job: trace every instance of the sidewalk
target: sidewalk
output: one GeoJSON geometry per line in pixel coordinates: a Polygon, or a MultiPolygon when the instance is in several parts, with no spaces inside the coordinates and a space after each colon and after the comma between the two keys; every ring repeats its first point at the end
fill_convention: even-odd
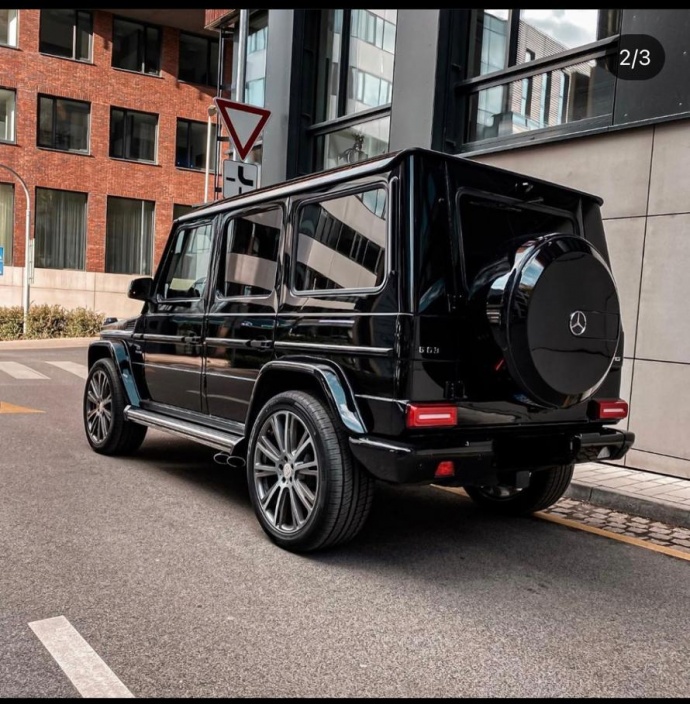
{"type": "MultiPolygon", "coordinates": [[[[684,479],[603,463],[586,463],[575,466],[573,479],[565,497],[656,521],[690,529],[690,479],[684,479]]],[[[26,349],[43,349],[77,347],[85,347],[96,338],[57,338],[55,339],[6,341],[0,342],[0,351],[26,349]]]]}
{"type": "Polygon", "coordinates": [[[93,341],[98,339],[98,337],[79,337],[75,338],[52,338],[40,339],[22,340],[0,341],[0,352],[7,350],[38,349],[51,349],[75,347],[85,347],[93,341]]]}
{"type": "Polygon", "coordinates": [[[586,463],[576,465],[572,482],[565,495],[569,498],[679,527],[690,528],[690,480],[622,467],[618,465],[599,463],[586,463]]]}

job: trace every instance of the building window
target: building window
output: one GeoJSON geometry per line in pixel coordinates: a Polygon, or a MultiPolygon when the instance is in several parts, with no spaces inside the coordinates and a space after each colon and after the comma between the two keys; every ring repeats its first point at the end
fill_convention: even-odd
{"type": "Polygon", "coordinates": [[[352,30],[351,35],[356,38],[386,51],[390,53],[394,53],[395,47],[395,42],[396,26],[395,21],[389,21],[379,14],[374,14],[374,11],[356,9],[352,11],[352,18],[351,22],[352,30]]]}
{"type": "Polygon", "coordinates": [[[113,107],[111,111],[110,142],[110,157],[139,161],[155,162],[156,146],[156,138],[158,115],[113,107]]]}
{"type": "Polygon", "coordinates": [[[11,142],[15,142],[15,114],[16,94],[14,90],[0,88],[0,141],[11,142]]]}
{"type": "Polygon", "coordinates": [[[348,85],[353,94],[349,96],[367,107],[377,107],[391,103],[392,93],[392,83],[384,79],[355,67],[351,67],[352,75],[348,85]]]}
{"type": "Polygon", "coordinates": [[[39,114],[38,137],[38,145],[47,148],[84,153],[88,153],[89,147],[89,126],[90,104],[85,102],[47,96],[39,96],[38,103],[39,114]]]}
{"type": "Polygon", "coordinates": [[[316,123],[308,131],[308,136],[315,140],[314,169],[319,170],[382,154],[388,150],[393,77],[395,37],[397,10],[330,10],[322,10],[319,39],[316,100],[315,111],[316,123]]]}
{"type": "Polygon", "coordinates": [[[92,14],[89,10],[59,9],[42,9],[40,20],[40,35],[39,52],[70,59],[90,62],[92,51],[92,14]]]}
{"type": "Polygon", "coordinates": [[[184,215],[191,212],[195,209],[194,206],[181,204],[173,204],[173,221],[184,215]]]}
{"type": "Polygon", "coordinates": [[[179,43],[179,65],[178,78],[183,81],[203,85],[216,86],[218,82],[218,59],[219,45],[217,40],[181,32],[179,43]]]}
{"type": "Polygon", "coordinates": [[[620,28],[621,10],[474,10],[470,11],[469,55],[466,74],[454,98],[460,104],[468,104],[466,124],[461,134],[450,137],[474,148],[513,139],[521,133],[538,129],[569,131],[583,127],[603,126],[612,124],[615,78],[607,69],[607,55],[616,50],[620,28]],[[563,126],[586,119],[587,124],[569,127],[563,126]]]}
{"type": "Polygon", "coordinates": [[[70,191],[36,188],[35,251],[35,266],[40,268],[85,270],[85,252],[87,194],[70,191]]]}
{"type": "Polygon", "coordinates": [[[307,204],[299,208],[293,286],[294,290],[299,292],[339,289],[355,290],[376,288],[383,283],[385,272],[385,256],[387,235],[386,220],[386,190],[381,187],[364,192],[307,204]]]}
{"type": "Polygon", "coordinates": [[[14,189],[13,184],[4,183],[0,183],[0,245],[3,249],[4,266],[12,266],[14,211],[14,189]]]}
{"type": "Polygon", "coordinates": [[[160,75],[161,33],[160,27],[115,17],[113,21],[113,39],[112,66],[117,68],[154,75],[160,75]]]}
{"type": "MultiPolygon", "coordinates": [[[[207,123],[182,119],[178,119],[177,122],[175,163],[177,167],[193,169],[205,170],[206,166],[207,138],[207,123]]],[[[217,143],[216,136],[216,125],[211,123],[211,146],[209,162],[209,170],[215,172],[216,151],[214,148],[217,143]]]]}
{"type": "Polygon", "coordinates": [[[18,10],[0,10],[0,45],[16,47],[18,34],[17,28],[18,20],[18,10]]]}
{"type": "Polygon", "coordinates": [[[264,107],[265,100],[266,53],[268,37],[268,12],[251,13],[248,36],[244,102],[259,107],[264,107]]]}
{"type": "Polygon", "coordinates": [[[154,202],[148,201],[108,196],[106,230],[105,272],[111,273],[147,275],[151,273],[152,249],[154,225],[154,202]]]}

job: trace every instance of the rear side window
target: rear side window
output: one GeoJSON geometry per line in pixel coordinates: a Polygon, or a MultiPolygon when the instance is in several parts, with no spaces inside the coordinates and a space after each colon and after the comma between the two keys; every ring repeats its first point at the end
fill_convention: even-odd
{"type": "Polygon", "coordinates": [[[345,290],[369,290],[378,288],[385,279],[387,235],[387,190],[382,186],[361,192],[307,203],[299,208],[297,216],[294,261],[293,289],[298,292],[345,290]]]}
{"type": "Polygon", "coordinates": [[[218,283],[218,295],[222,297],[249,296],[266,296],[274,290],[275,285],[282,219],[282,208],[275,207],[267,210],[256,212],[231,219],[226,225],[222,243],[218,283]]]}

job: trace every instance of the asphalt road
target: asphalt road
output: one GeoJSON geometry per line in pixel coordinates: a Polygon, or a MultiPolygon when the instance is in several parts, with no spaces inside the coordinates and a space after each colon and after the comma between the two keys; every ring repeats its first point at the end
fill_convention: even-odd
{"type": "Polygon", "coordinates": [[[80,419],[83,378],[53,362],[86,363],[86,348],[0,351],[0,402],[44,412],[0,414],[0,698],[72,697],[80,694],[28,624],[63,615],[135,697],[686,697],[690,692],[690,562],[535,518],[512,520],[488,517],[462,496],[434,488],[395,488],[379,485],[370,522],[354,543],[308,558],[281,551],[266,538],[252,512],[243,473],[212,463],[213,451],[151,431],[136,458],[102,458],[89,450],[80,419]],[[16,379],[5,371],[12,360],[48,378],[16,379]]]}

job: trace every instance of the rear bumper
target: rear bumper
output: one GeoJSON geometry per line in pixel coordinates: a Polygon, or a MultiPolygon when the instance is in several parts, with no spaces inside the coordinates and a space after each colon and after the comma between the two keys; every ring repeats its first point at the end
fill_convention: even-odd
{"type": "Polygon", "coordinates": [[[381,480],[399,484],[440,482],[434,475],[439,462],[453,461],[455,475],[444,482],[462,485],[488,484],[517,471],[527,470],[534,471],[556,465],[621,459],[635,441],[633,432],[602,427],[600,431],[575,434],[563,434],[540,437],[516,436],[485,440],[468,440],[451,444],[434,439],[432,447],[429,440],[402,442],[376,437],[350,437],[350,445],[353,453],[372,475],[381,480]]]}

